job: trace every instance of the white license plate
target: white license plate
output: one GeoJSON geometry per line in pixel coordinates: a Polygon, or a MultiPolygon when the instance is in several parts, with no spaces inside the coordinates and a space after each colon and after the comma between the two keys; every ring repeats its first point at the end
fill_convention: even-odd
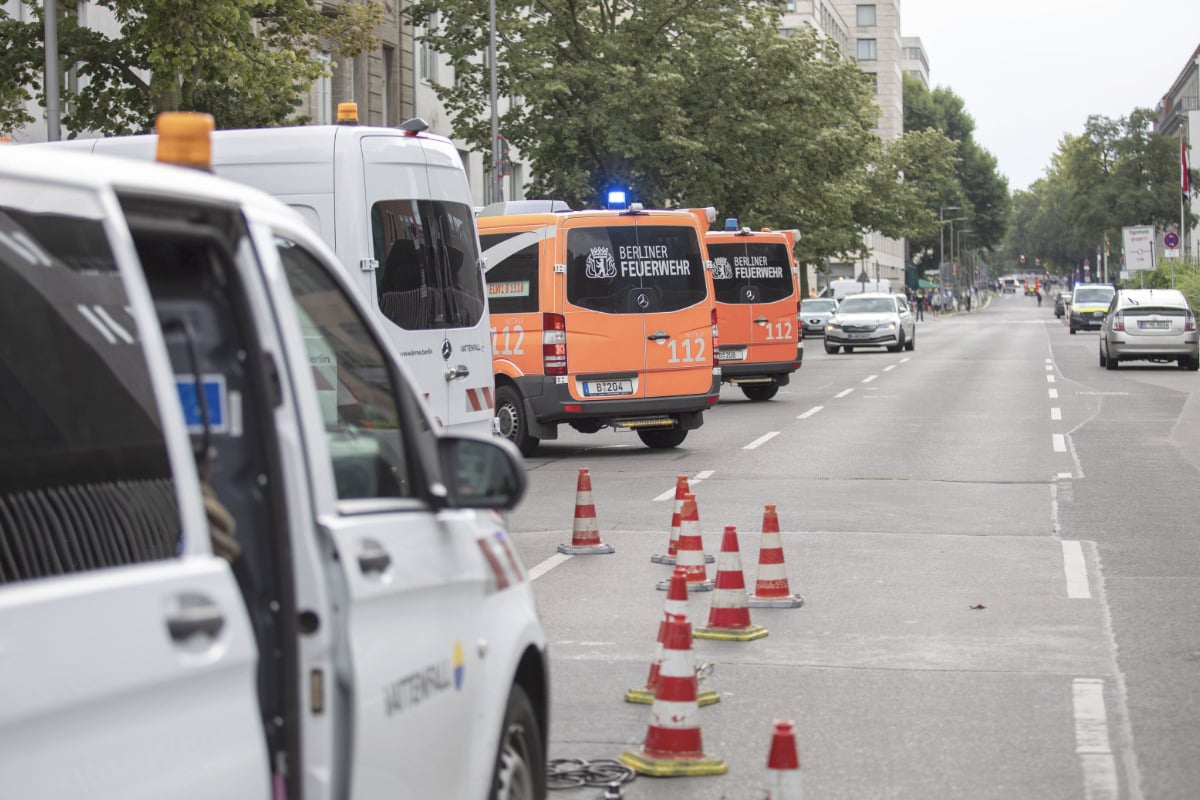
{"type": "Polygon", "coordinates": [[[747,351],[743,348],[732,349],[734,348],[720,348],[718,351],[718,361],[740,361],[745,359],[747,351]]]}
{"type": "Polygon", "coordinates": [[[854,339],[863,339],[870,338],[874,335],[873,333],[857,332],[853,332],[848,334],[849,338],[854,339]]]}
{"type": "Polygon", "coordinates": [[[586,381],[583,384],[583,392],[585,396],[608,396],[633,394],[633,382],[629,379],[616,380],[586,381]]]}
{"type": "Polygon", "coordinates": [[[1171,325],[1170,320],[1139,320],[1138,325],[1139,329],[1170,329],[1171,325]]]}

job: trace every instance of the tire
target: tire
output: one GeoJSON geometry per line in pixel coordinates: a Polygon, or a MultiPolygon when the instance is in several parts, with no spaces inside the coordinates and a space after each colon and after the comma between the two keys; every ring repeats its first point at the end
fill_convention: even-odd
{"type": "Polygon", "coordinates": [[[1104,353],[1102,345],[1099,349],[1099,367],[1107,367],[1107,360],[1104,353]]]}
{"type": "Polygon", "coordinates": [[[769,384],[762,384],[744,385],[739,387],[747,398],[756,402],[767,401],[773,398],[778,392],[778,384],[773,383],[769,384]]]}
{"type": "Polygon", "coordinates": [[[915,348],[915,331],[913,337],[909,339],[905,342],[904,349],[908,351],[913,351],[915,348]]]}
{"type": "Polygon", "coordinates": [[[902,329],[899,334],[899,338],[897,344],[887,346],[887,350],[892,353],[899,352],[905,348],[905,337],[902,329]]]}
{"type": "Polygon", "coordinates": [[[840,352],[841,348],[839,345],[832,345],[826,342],[824,346],[826,354],[836,354],[840,352]]]}
{"type": "Polygon", "coordinates": [[[546,793],[546,761],[542,733],[531,703],[525,691],[517,684],[511,689],[501,733],[489,800],[544,800],[546,793]]]}
{"type": "Polygon", "coordinates": [[[529,433],[528,422],[520,394],[512,386],[502,386],[497,390],[496,397],[497,398],[495,415],[498,421],[500,435],[514,443],[524,456],[530,456],[536,451],[540,440],[529,433]]]}
{"type": "Polygon", "coordinates": [[[1186,368],[1190,371],[1196,371],[1200,370],[1200,357],[1192,357],[1189,361],[1186,368]]]}
{"type": "Polygon", "coordinates": [[[1075,327],[1069,325],[1069,334],[1071,335],[1075,335],[1076,331],[1075,327]]]}
{"type": "Polygon", "coordinates": [[[684,441],[688,431],[677,425],[671,428],[664,429],[660,428],[652,428],[642,429],[637,431],[639,437],[645,445],[653,449],[668,449],[676,447],[684,441]]]}
{"type": "Polygon", "coordinates": [[[1111,355],[1104,359],[1104,366],[1109,370],[1117,370],[1118,368],[1119,362],[1118,358],[1114,357],[1111,355]]]}

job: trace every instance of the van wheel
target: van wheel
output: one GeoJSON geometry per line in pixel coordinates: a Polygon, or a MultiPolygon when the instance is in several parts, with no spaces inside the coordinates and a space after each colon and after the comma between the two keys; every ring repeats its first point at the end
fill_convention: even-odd
{"type": "Polygon", "coordinates": [[[514,685],[511,690],[505,715],[490,796],[490,800],[544,800],[546,793],[545,779],[546,765],[539,725],[531,703],[522,687],[514,685]]]}
{"type": "Polygon", "coordinates": [[[539,439],[530,435],[522,401],[518,392],[510,386],[502,386],[497,391],[496,415],[500,435],[514,443],[525,456],[532,455],[538,447],[539,439]]]}
{"type": "Polygon", "coordinates": [[[639,437],[645,445],[653,449],[668,449],[676,447],[682,443],[687,435],[687,431],[680,426],[667,429],[642,429],[637,431],[639,437]]]}
{"type": "Polygon", "coordinates": [[[752,401],[766,401],[772,399],[778,392],[778,384],[773,383],[767,384],[744,385],[739,387],[745,396],[752,401]]]}

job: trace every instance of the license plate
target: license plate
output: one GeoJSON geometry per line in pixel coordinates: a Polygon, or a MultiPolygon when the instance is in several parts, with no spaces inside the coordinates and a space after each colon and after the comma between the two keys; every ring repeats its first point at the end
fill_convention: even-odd
{"type": "Polygon", "coordinates": [[[586,381],[583,384],[583,392],[585,396],[600,396],[627,395],[633,392],[632,380],[628,379],[616,380],[586,381]]]}
{"type": "Polygon", "coordinates": [[[1171,324],[1169,320],[1139,320],[1138,325],[1139,329],[1170,329],[1171,324]]]}
{"type": "Polygon", "coordinates": [[[745,359],[746,352],[745,348],[718,348],[718,361],[740,361],[745,359]]]}
{"type": "Polygon", "coordinates": [[[854,339],[863,339],[870,338],[874,333],[857,332],[853,332],[848,334],[849,338],[854,339]]]}

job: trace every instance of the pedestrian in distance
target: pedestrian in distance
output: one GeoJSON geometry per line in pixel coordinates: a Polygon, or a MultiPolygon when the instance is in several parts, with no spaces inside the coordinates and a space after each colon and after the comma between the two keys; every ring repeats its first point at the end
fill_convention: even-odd
{"type": "Polygon", "coordinates": [[[916,321],[923,321],[926,302],[925,293],[923,289],[918,289],[915,294],[916,321]]]}
{"type": "Polygon", "coordinates": [[[1039,290],[1035,290],[1035,293],[1038,307],[1040,308],[1042,304],[1042,292],[1039,290]]]}

